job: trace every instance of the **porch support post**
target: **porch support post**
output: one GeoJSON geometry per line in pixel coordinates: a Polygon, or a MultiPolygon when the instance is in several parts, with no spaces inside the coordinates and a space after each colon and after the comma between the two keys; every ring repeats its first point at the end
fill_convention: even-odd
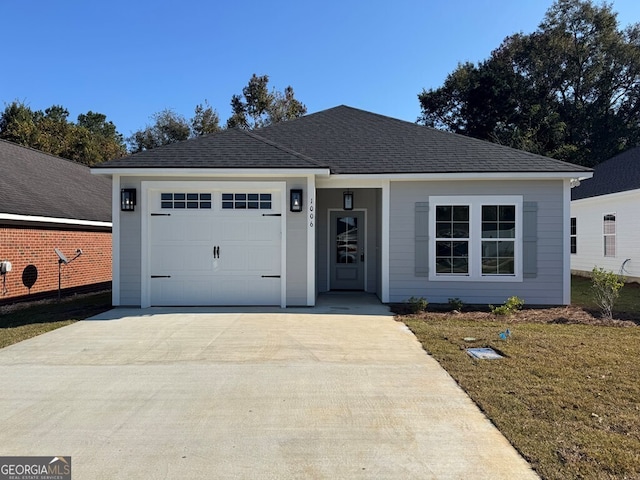
{"type": "Polygon", "coordinates": [[[316,201],[316,196],[315,175],[307,175],[306,199],[307,229],[307,306],[314,306],[316,299],[316,271],[315,267],[316,263],[316,226],[318,218],[318,213],[316,201]]]}
{"type": "Polygon", "coordinates": [[[381,299],[383,303],[389,303],[390,299],[389,276],[389,266],[390,230],[390,180],[382,180],[381,228],[381,299]]]}

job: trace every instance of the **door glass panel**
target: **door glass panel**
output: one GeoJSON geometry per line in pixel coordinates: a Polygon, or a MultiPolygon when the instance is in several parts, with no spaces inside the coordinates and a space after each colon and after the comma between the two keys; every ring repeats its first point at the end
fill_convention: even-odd
{"type": "Polygon", "coordinates": [[[336,233],[337,231],[336,241],[337,251],[336,260],[338,264],[357,263],[358,237],[358,230],[357,217],[337,217],[336,233]]]}

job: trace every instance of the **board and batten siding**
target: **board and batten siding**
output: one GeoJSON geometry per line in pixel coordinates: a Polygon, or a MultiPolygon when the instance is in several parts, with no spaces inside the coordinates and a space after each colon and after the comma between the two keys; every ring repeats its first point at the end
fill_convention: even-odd
{"type": "Polygon", "coordinates": [[[577,222],[577,253],[571,255],[571,270],[577,273],[586,274],[591,272],[594,267],[599,267],[618,274],[623,273],[629,280],[640,281],[640,216],[637,211],[640,204],[640,190],[629,191],[577,200],[571,202],[571,217],[575,217],[577,222]],[[604,257],[604,241],[603,220],[604,214],[616,214],[616,255],[604,257]],[[624,271],[620,270],[624,262],[624,271]]]}
{"type": "Polygon", "coordinates": [[[430,303],[447,303],[448,299],[457,297],[467,304],[502,304],[509,296],[516,295],[530,305],[559,305],[563,303],[563,254],[565,223],[563,216],[564,185],[562,180],[549,180],[523,181],[505,180],[504,181],[406,182],[395,181],[390,183],[390,253],[389,278],[390,302],[402,302],[413,296],[426,298],[430,303]],[[521,281],[508,282],[474,281],[429,281],[428,276],[417,276],[415,269],[416,248],[415,233],[415,204],[421,202],[428,202],[430,196],[459,196],[471,196],[522,195],[523,204],[534,203],[537,207],[537,271],[534,277],[527,276],[521,281]]]}
{"type": "Polygon", "coordinates": [[[141,202],[146,201],[142,196],[141,187],[142,181],[178,181],[187,184],[191,182],[247,182],[249,186],[253,182],[257,183],[275,181],[286,181],[286,189],[283,193],[286,199],[286,210],[281,214],[286,215],[287,244],[286,253],[286,293],[287,305],[307,305],[307,239],[306,228],[307,216],[305,212],[309,206],[304,204],[304,211],[300,213],[289,212],[289,189],[294,188],[303,188],[306,192],[307,182],[306,177],[278,178],[226,178],[201,176],[197,177],[154,177],[120,176],[120,188],[135,188],[137,192],[137,205],[134,212],[115,212],[118,216],[120,224],[120,238],[114,238],[113,242],[119,242],[119,256],[119,260],[120,279],[119,306],[141,306],[141,257],[142,253],[141,238],[141,202]]]}

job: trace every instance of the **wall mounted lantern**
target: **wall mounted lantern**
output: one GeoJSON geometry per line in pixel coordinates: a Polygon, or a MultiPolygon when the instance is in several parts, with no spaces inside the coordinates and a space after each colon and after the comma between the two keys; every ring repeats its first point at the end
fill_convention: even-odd
{"type": "Polygon", "coordinates": [[[343,191],[343,209],[346,210],[353,210],[354,206],[354,196],[353,192],[349,191],[345,191],[344,193],[343,191]]]}
{"type": "Polygon", "coordinates": [[[302,212],[302,206],[303,202],[302,197],[302,189],[292,189],[290,192],[290,212],[302,212]]]}
{"type": "Polygon", "coordinates": [[[121,211],[134,211],[136,203],[136,189],[121,189],[121,211]]]}

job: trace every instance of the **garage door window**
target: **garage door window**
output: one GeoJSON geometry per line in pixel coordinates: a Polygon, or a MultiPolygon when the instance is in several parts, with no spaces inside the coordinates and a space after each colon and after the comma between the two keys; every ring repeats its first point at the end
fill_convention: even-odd
{"type": "Polygon", "coordinates": [[[161,208],[166,209],[211,209],[211,193],[161,193],[161,208]]]}
{"type": "Polygon", "coordinates": [[[222,209],[229,209],[244,210],[249,209],[259,209],[263,210],[272,208],[272,194],[264,193],[222,193],[222,209]]]}

